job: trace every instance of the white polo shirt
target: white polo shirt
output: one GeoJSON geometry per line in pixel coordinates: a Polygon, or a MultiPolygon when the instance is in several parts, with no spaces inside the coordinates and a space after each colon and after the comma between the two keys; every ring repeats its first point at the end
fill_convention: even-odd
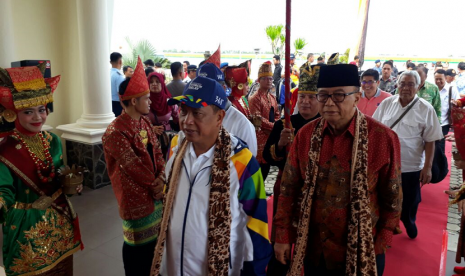
{"type": "Polygon", "coordinates": [[[449,85],[451,84],[446,84],[440,92],[441,104],[441,126],[443,126],[451,124],[447,115],[447,114],[449,110],[449,106],[450,100],[456,100],[460,98],[458,91],[458,89],[454,86],[449,85]],[[452,87],[451,99],[449,99],[449,88],[452,87]]]}
{"type": "MultiPolygon", "coordinates": [[[[420,98],[411,109],[393,129],[397,134],[399,138],[401,146],[401,167],[402,173],[419,171],[423,169],[425,159],[424,150],[424,146],[425,142],[432,142],[443,138],[442,131],[434,108],[425,100],[420,98]]],[[[402,107],[399,101],[399,95],[395,95],[385,99],[374,113],[373,118],[389,127],[396,121],[413,102],[414,100],[406,107],[402,107]]]]}

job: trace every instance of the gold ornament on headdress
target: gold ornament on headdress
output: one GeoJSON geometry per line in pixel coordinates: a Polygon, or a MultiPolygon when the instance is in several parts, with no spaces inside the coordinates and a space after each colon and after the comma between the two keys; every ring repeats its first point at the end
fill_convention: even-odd
{"type": "Polygon", "coordinates": [[[15,111],[9,109],[5,109],[1,114],[0,112],[0,118],[4,118],[6,121],[11,123],[15,121],[17,117],[17,115],[15,111]]]}

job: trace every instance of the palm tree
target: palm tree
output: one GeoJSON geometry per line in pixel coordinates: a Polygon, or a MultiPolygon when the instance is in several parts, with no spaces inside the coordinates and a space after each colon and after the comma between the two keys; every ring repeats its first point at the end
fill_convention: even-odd
{"type": "Polygon", "coordinates": [[[301,54],[303,49],[304,49],[308,44],[304,38],[298,38],[294,41],[295,55],[301,54]]]}
{"type": "Polygon", "coordinates": [[[267,36],[271,43],[272,49],[273,54],[282,56],[284,43],[285,43],[285,37],[283,33],[282,33],[284,26],[282,25],[270,25],[272,26],[267,26],[265,30],[267,36]]]}
{"type": "Polygon", "coordinates": [[[132,42],[128,37],[124,37],[129,47],[129,52],[123,55],[123,65],[129,65],[134,69],[137,63],[137,57],[140,56],[141,60],[144,61],[148,59],[152,59],[156,64],[157,62],[161,63],[163,68],[170,68],[171,62],[167,59],[158,55],[157,55],[155,47],[147,40],[141,40],[134,44],[132,42]]]}

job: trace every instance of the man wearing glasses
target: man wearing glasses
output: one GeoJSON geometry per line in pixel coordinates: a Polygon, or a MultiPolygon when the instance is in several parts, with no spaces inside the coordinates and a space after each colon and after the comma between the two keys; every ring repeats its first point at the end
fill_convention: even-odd
{"type": "Polygon", "coordinates": [[[283,176],[277,210],[274,220],[276,228],[275,258],[282,263],[290,263],[290,271],[288,275],[300,275],[303,266],[305,275],[376,275],[382,275],[384,268],[384,253],[389,246],[394,231],[399,221],[402,196],[400,185],[400,148],[399,141],[395,133],[385,126],[360,112],[357,107],[361,94],[357,67],[348,63],[321,67],[319,72],[317,100],[319,104],[319,112],[322,118],[314,120],[300,129],[291,147],[283,176]],[[291,261],[291,243],[296,243],[291,261]]]}
{"type": "Polygon", "coordinates": [[[406,71],[398,78],[398,94],[383,101],[372,117],[389,127],[396,132],[399,138],[401,146],[401,161],[403,198],[401,219],[406,229],[408,236],[413,239],[417,237],[418,231],[415,223],[418,206],[421,201],[421,186],[430,183],[432,176],[432,169],[435,146],[435,141],[443,138],[442,130],[434,108],[429,102],[417,95],[422,81],[418,72],[413,70],[411,71],[406,71]],[[409,108],[411,109],[398,121],[401,115],[409,108]]]}
{"type": "Polygon", "coordinates": [[[361,79],[362,91],[362,95],[359,102],[357,106],[362,113],[371,117],[373,115],[377,108],[383,100],[391,96],[391,94],[381,90],[378,86],[380,82],[379,78],[379,74],[376,70],[368,69],[362,74],[361,79]]]}

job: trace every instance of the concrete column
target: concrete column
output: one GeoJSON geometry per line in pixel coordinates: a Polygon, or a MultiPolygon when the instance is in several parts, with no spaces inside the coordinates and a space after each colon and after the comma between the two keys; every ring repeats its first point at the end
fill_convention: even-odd
{"type": "Polygon", "coordinates": [[[109,57],[109,29],[108,14],[113,12],[107,8],[107,0],[76,0],[77,9],[78,29],[82,76],[83,90],[83,113],[75,124],[61,125],[56,128],[64,132],[62,136],[64,139],[89,144],[101,143],[101,138],[107,126],[116,118],[112,111],[109,57]]]}
{"type": "Polygon", "coordinates": [[[101,142],[101,138],[107,127],[115,118],[112,108],[109,58],[110,52],[109,29],[109,20],[112,16],[112,3],[108,6],[107,0],[76,0],[78,27],[78,33],[81,64],[83,91],[83,113],[76,123],[58,126],[57,129],[63,132],[62,136],[66,141],[66,156],[69,164],[76,164],[87,167],[89,171],[83,183],[92,188],[98,188],[110,184],[101,142]]]}
{"type": "Polygon", "coordinates": [[[109,67],[109,43],[107,7],[107,0],[79,0],[77,3],[79,39],[83,77],[83,99],[84,103],[82,116],[77,122],[80,126],[92,128],[105,128],[115,117],[112,111],[111,100],[111,91],[109,67]]]}
{"type": "Polygon", "coordinates": [[[0,67],[7,68],[11,68],[11,62],[16,61],[14,43],[13,28],[12,13],[11,0],[2,0],[0,10],[0,37],[2,41],[0,48],[0,67]]]}

